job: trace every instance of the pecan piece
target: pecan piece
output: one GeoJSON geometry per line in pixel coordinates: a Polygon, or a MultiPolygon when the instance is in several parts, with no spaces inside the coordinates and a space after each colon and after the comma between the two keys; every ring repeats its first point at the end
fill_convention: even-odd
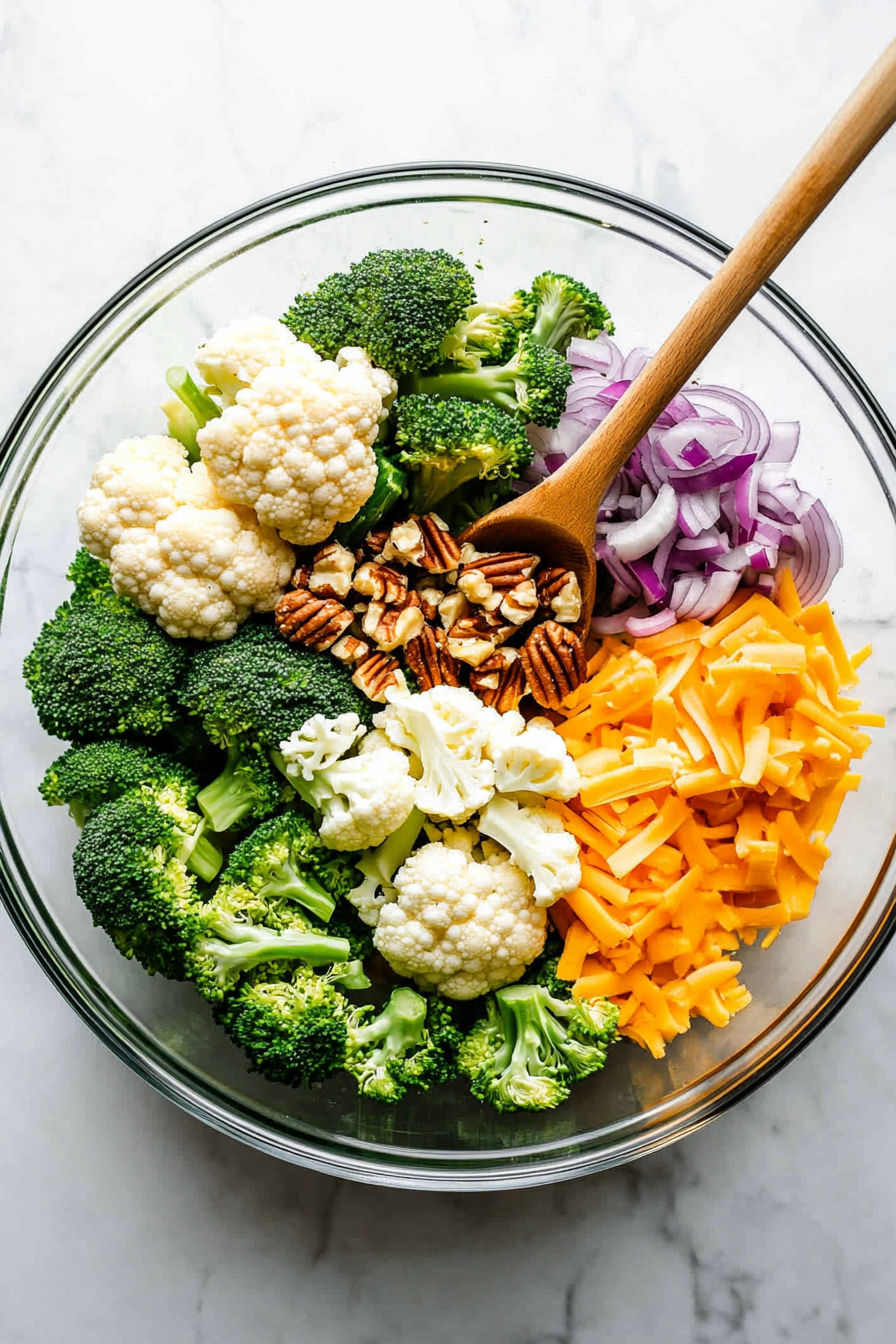
{"type": "Polygon", "coordinates": [[[456,589],[445,594],[439,604],[438,614],[444,628],[448,631],[459,620],[467,616],[470,611],[470,605],[463,593],[456,589]]]}
{"type": "Polygon", "coordinates": [[[507,592],[500,604],[500,613],[505,620],[516,626],[524,625],[535,616],[538,610],[538,600],[535,581],[530,578],[522,581],[507,592]]]}
{"type": "Polygon", "coordinates": [[[403,605],[388,606],[384,603],[371,601],[362,619],[362,632],[372,639],[382,651],[390,652],[420,635],[424,627],[424,619],[417,593],[409,593],[403,605]]]}
{"type": "Polygon", "coordinates": [[[492,614],[480,609],[456,621],[447,632],[448,648],[453,656],[473,667],[477,667],[487,658],[493,654],[497,646],[505,641],[514,630],[513,625],[504,623],[492,614]]]}
{"type": "Polygon", "coordinates": [[[387,527],[380,527],[370,532],[365,539],[365,545],[367,553],[373,556],[381,555],[389,542],[390,536],[390,529],[387,527]]]}
{"type": "Polygon", "coordinates": [[[487,604],[496,592],[505,593],[531,577],[539,562],[539,557],[530,553],[516,552],[496,552],[492,553],[475,554],[463,564],[458,577],[458,585],[471,601],[481,604],[487,604]]]}
{"type": "Polygon", "coordinates": [[[419,596],[421,609],[427,622],[435,622],[438,616],[440,606],[446,595],[444,591],[434,586],[428,578],[416,585],[416,590],[419,596]]]}
{"type": "Polygon", "coordinates": [[[470,687],[486,706],[494,707],[500,714],[515,710],[527,689],[525,674],[519,650],[512,648],[500,648],[470,673],[470,687]]]}
{"type": "Polygon", "coordinates": [[[405,650],[406,661],[417,678],[421,690],[427,690],[437,685],[459,686],[460,682],[460,664],[449,651],[447,638],[443,630],[427,626],[420,635],[409,642],[405,650]]]}
{"type": "Polygon", "coordinates": [[[577,577],[573,571],[557,567],[542,570],[536,577],[536,583],[539,605],[545,617],[566,624],[574,624],[580,619],[582,603],[580,586],[577,577]]]}
{"type": "Polygon", "coordinates": [[[318,597],[303,588],[286,593],[280,598],[274,610],[274,619],[277,630],[288,641],[319,652],[329,649],[344,633],[353,620],[352,614],[338,600],[318,597]]]}
{"type": "Polygon", "coordinates": [[[358,663],[369,654],[370,650],[368,643],[347,632],[331,646],[330,653],[341,661],[349,663],[358,663]]]}
{"type": "Polygon", "coordinates": [[[568,695],[585,681],[587,674],[585,653],[582,641],[575,632],[549,619],[534,629],[521,649],[521,657],[530,693],[538,703],[545,707],[557,709],[568,695]]]}
{"type": "MultiPolygon", "coordinates": [[[[351,589],[355,561],[352,552],[337,542],[331,542],[319,548],[314,554],[313,563],[309,577],[304,585],[317,596],[333,598],[345,598],[351,589]]],[[[294,586],[301,586],[295,582],[294,586]]]]}
{"type": "Polygon", "coordinates": [[[404,602],[408,591],[408,580],[404,573],[386,563],[366,562],[355,573],[353,585],[357,593],[388,605],[396,605],[404,602]]]}
{"type": "Polygon", "coordinates": [[[406,681],[397,659],[383,652],[375,652],[360,662],[352,677],[352,683],[372,701],[385,703],[386,692],[393,687],[406,689],[406,681]]]}
{"type": "Polygon", "coordinates": [[[457,568],[460,558],[460,547],[456,539],[452,536],[443,520],[436,513],[430,513],[415,520],[420,530],[423,543],[423,554],[417,563],[431,574],[447,573],[457,568]]]}

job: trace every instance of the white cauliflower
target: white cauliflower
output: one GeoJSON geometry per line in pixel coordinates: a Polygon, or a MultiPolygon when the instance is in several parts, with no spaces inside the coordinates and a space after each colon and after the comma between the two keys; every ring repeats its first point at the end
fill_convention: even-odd
{"type": "Polygon", "coordinates": [[[319,830],[322,840],[333,849],[345,851],[375,848],[405,823],[414,808],[416,783],[410,775],[408,757],[387,743],[379,749],[350,757],[345,756],[358,739],[359,720],[356,714],[346,714],[330,721],[318,714],[279,746],[288,778],[303,800],[323,814],[319,830]]]}
{"type": "Polygon", "coordinates": [[[334,361],[322,361],[307,347],[314,360],[311,364],[295,361],[261,370],[250,385],[237,393],[236,402],[196,433],[201,453],[222,498],[255,509],[261,522],[275,528],[289,541],[303,546],[326,539],[336,523],[352,519],[373,491],[378,467],[371,446],[377,435],[382,404],[381,394],[365,366],[352,362],[340,368],[334,361]]]}
{"type": "Polygon", "coordinates": [[[218,494],[203,464],[189,465],[183,445],[164,436],[125,439],[96,463],[88,490],[77,511],[82,542],[92,554],[109,562],[113,587],[152,615],[172,637],[206,640],[227,640],[253,611],[271,611],[289,582],[294,563],[293,551],[272,529],[261,525],[252,511],[227,504],[218,494]]]}
{"type": "Polygon", "coordinates": [[[564,741],[548,721],[534,721],[527,724],[516,711],[496,716],[497,722],[489,738],[488,755],[495,766],[495,790],[502,794],[533,793],[546,797],[567,800],[580,793],[581,780],[577,767],[568,752],[564,741]]]}
{"type": "Polygon", "coordinates": [[[349,712],[330,720],[320,714],[313,715],[302,727],[291,734],[290,738],[280,743],[280,750],[285,762],[288,775],[300,777],[310,782],[317,771],[328,768],[347,753],[359,738],[364,737],[365,731],[357,714],[349,712]]]}
{"type": "Polygon", "coordinates": [[[489,738],[490,720],[483,714],[484,706],[472,692],[464,688],[439,685],[420,694],[399,690],[387,692],[387,709],[374,717],[374,724],[383,729],[391,744],[413,753],[420,760],[422,771],[417,794],[417,806],[431,818],[463,821],[486,804],[494,792],[494,767],[484,754],[489,738]]]}
{"type": "Polygon", "coordinates": [[[312,348],[301,342],[279,320],[255,314],[247,318],[237,319],[225,325],[198,348],[193,361],[208,386],[209,391],[222,397],[225,406],[233,404],[238,392],[249,386],[263,368],[281,367],[289,363],[299,364],[308,371],[319,360],[312,348]]]}
{"type": "Polygon", "coordinates": [[[382,408],[379,419],[382,426],[388,419],[390,410],[398,392],[398,382],[385,370],[373,365],[366,351],[360,347],[344,347],[337,352],[335,363],[341,368],[351,364],[362,367],[380,393],[382,400],[382,408]]]}
{"type": "Polygon", "coordinates": [[[398,974],[414,979],[421,987],[438,991],[453,999],[470,999],[516,981],[543,948],[546,932],[546,914],[534,903],[530,879],[504,855],[493,855],[480,863],[464,846],[428,843],[413,853],[394,877],[396,899],[382,905],[374,937],[375,946],[398,974]]]}
{"type": "Polygon", "coordinates": [[[482,811],[476,823],[481,833],[496,841],[508,851],[514,863],[530,876],[534,883],[534,899],[538,906],[548,906],[577,887],[581,880],[578,841],[564,828],[560,818],[543,808],[521,807],[511,799],[496,795],[482,811]]]}

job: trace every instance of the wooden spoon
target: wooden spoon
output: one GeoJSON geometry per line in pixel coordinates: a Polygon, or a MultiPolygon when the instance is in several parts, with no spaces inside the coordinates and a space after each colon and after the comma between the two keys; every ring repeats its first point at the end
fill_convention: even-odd
{"type": "Polygon", "coordinates": [[[885,51],[776,196],[731,253],[669,337],[606,418],[564,467],[529,493],[507,503],[466,529],[462,538],[483,551],[524,550],[539,554],[548,563],[573,570],[579,578],[584,603],[578,630],[587,630],[595,600],[596,572],[594,545],[597,512],[606,490],[643,435],[766,280],[896,119],[896,40],[885,51]]]}

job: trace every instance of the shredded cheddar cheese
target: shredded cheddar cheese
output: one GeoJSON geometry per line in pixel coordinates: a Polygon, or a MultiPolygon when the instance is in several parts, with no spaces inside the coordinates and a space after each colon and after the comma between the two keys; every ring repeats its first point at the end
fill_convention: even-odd
{"type": "Polygon", "coordinates": [[[751,1001],[736,953],[763,931],[762,947],[769,947],[785,924],[807,917],[829,849],[827,843],[846,795],[861,779],[849,768],[871,742],[864,729],[885,723],[846,695],[870,649],[848,657],[827,602],[802,610],[789,571],[783,572],[775,604],[762,595],[739,593],[710,626],[692,619],[646,639],[607,638],[589,662],[589,680],[566,700],[559,728],[585,782],[577,800],[548,803],[580,843],[581,885],[550,911],[565,944],[557,973],[572,982],[574,995],[611,997],[620,1007],[619,1030],[656,1056],[699,1015],[720,1027],[751,1001]]]}

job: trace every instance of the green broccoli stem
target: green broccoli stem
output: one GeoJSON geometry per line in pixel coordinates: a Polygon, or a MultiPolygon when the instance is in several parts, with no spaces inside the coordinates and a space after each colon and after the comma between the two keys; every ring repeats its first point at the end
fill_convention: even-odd
{"type": "Polygon", "coordinates": [[[356,866],[363,876],[374,881],[378,885],[389,885],[396,872],[404,863],[410,855],[424,825],[425,817],[417,808],[413,808],[401,826],[384,840],[376,849],[369,850],[356,866]]]}
{"type": "Polygon", "coordinates": [[[83,828],[85,822],[90,814],[91,809],[80,799],[71,799],[68,803],[68,808],[70,816],[74,820],[78,827],[83,828]]]}
{"type": "Polygon", "coordinates": [[[301,960],[312,967],[349,961],[351,948],[348,940],[299,928],[276,931],[265,926],[246,924],[224,914],[218,914],[212,917],[211,928],[218,936],[201,940],[196,951],[215,960],[219,981],[223,984],[235,975],[265,962],[277,960],[301,960]]]}
{"type": "Polygon", "coordinates": [[[390,1062],[401,1059],[410,1049],[423,1043],[427,1006],[424,998],[410,989],[401,987],[395,990],[381,1013],[369,1023],[350,1030],[351,1047],[373,1046],[371,1053],[358,1065],[357,1074],[362,1090],[373,1079],[386,1073],[390,1062]]]}
{"type": "Polygon", "coordinates": [[[241,770],[241,751],[236,745],[228,748],[226,765],[222,773],[198,794],[196,801],[212,830],[220,832],[230,829],[250,813],[256,804],[257,796],[250,776],[241,770]]]}
{"type": "Polygon", "coordinates": [[[357,990],[369,988],[371,984],[370,979],[365,972],[363,960],[356,959],[346,963],[338,968],[330,977],[334,983],[337,983],[346,989],[357,990]]]}
{"type": "Polygon", "coordinates": [[[401,390],[407,394],[431,394],[442,398],[457,397],[468,400],[492,402],[511,414],[520,415],[520,404],[516,394],[516,373],[514,365],[515,357],[508,364],[497,366],[484,366],[477,370],[449,370],[423,375],[415,374],[408,377],[401,390]]]}
{"type": "Polygon", "coordinates": [[[194,832],[185,836],[177,855],[190,871],[194,873],[201,881],[210,882],[218,875],[223,863],[223,855],[211,837],[205,834],[207,823],[204,818],[197,826],[194,832]]]}
{"type": "Polygon", "coordinates": [[[200,454],[195,433],[211,420],[221,416],[221,409],[213,399],[200,389],[186,368],[182,366],[172,366],[166,372],[166,382],[184,408],[184,414],[176,410],[176,403],[168,402],[163,406],[169,421],[169,433],[186,447],[191,462],[199,461],[200,454]]]}
{"type": "Polygon", "coordinates": [[[426,462],[413,469],[410,475],[409,506],[414,513],[424,514],[432,510],[437,503],[472,480],[480,478],[483,466],[481,458],[472,454],[465,458],[443,457],[437,462],[426,462]]]}
{"type": "Polygon", "coordinates": [[[335,898],[312,878],[305,875],[287,859],[270,869],[268,879],[258,890],[256,894],[261,898],[280,897],[299,903],[324,922],[329,921],[335,908],[335,898]]]}

